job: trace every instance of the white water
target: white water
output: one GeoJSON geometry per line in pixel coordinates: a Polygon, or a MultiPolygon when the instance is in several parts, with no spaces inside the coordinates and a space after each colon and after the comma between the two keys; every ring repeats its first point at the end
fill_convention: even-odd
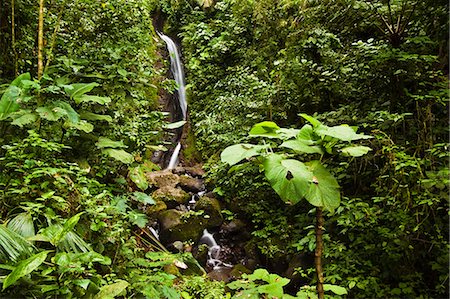
{"type": "Polygon", "coordinates": [[[221,247],[218,245],[212,234],[207,231],[207,229],[205,229],[201,238],[200,239],[200,243],[205,243],[208,247],[208,255],[207,264],[213,268],[213,269],[217,269],[221,267],[232,267],[232,265],[225,263],[219,259],[221,247]]]}
{"type": "Polygon", "coordinates": [[[178,162],[179,153],[181,149],[181,144],[179,141],[173,152],[168,165],[166,169],[173,169],[177,166],[178,162]]]}
{"type": "MultiPolygon", "coordinates": [[[[160,38],[166,43],[170,58],[171,64],[171,71],[177,84],[177,88],[179,105],[182,111],[183,120],[187,120],[187,106],[184,77],[184,74],[179,52],[177,47],[174,41],[170,38],[162,33],[157,32],[160,38]]],[[[169,164],[166,169],[172,169],[176,167],[178,163],[178,159],[181,148],[180,142],[179,141],[174,150],[170,159],[169,164]]]]}
{"type": "Polygon", "coordinates": [[[183,116],[183,120],[186,120],[187,116],[187,107],[185,87],[184,74],[179,52],[177,47],[174,41],[170,38],[162,33],[158,32],[156,33],[166,42],[167,48],[169,52],[171,64],[171,70],[173,74],[175,80],[177,84],[177,87],[179,103],[183,116]]]}

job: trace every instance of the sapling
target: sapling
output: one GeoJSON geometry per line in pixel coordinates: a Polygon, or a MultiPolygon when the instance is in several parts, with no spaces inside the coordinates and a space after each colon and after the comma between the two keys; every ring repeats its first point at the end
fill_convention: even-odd
{"type": "Polygon", "coordinates": [[[358,157],[367,154],[371,150],[368,146],[350,145],[352,141],[371,138],[370,136],[356,133],[356,129],[347,125],[327,126],[311,116],[304,114],[299,115],[311,124],[306,124],[300,129],[280,128],[276,123],[267,121],[256,124],[249,132],[249,136],[266,138],[263,144],[237,144],[227,147],[221,154],[221,161],[233,166],[243,160],[252,159],[263,166],[265,176],[272,187],[284,202],[294,205],[304,198],[315,207],[316,213],[315,235],[316,239],[315,258],[315,264],[317,279],[317,284],[316,288],[319,299],[324,299],[324,279],[322,263],[324,220],[323,215],[324,210],[332,212],[340,205],[340,194],[339,185],[336,179],[327,169],[322,162],[326,155],[341,154],[352,157],[358,157]]]}

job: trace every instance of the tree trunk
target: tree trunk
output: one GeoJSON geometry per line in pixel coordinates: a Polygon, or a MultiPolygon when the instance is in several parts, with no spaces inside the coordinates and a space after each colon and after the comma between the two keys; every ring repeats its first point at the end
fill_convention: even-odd
{"type": "Polygon", "coordinates": [[[17,76],[18,76],[18,57],[16,48],[15,31],[15,0],[11,0],[11,41],[14,58],[13,65],[14,63],[14,75],[17,76]]]}
{"type": "Polygon", "coordinates": [[[316,207],[316,225],[315,229],[316,239],[315,260],[315,264],[317,279],[317,285],[316,289],[318,294],[318,299],[324,299],[324,291],[323,287],[324,281],[322,264],[323,242],[323,238],[322,238],[324,227],[323,229],[324,224],[324,220],[322,210],[320,207],[316,207]]]}
{"type": "Polygon", "coordinates": [[[43,72],[43,65],[44,67],[43,60],[43,49],[44,45],[43,40],[43,36],[44,32],[43,28],[44,24],[44,0],[40,0],[39,3],[39,7],[38,28],[38,54],[37,52],[38,58],[38,67],[37,74],[38,80],[40,80],[42,76],[43,72]]]}

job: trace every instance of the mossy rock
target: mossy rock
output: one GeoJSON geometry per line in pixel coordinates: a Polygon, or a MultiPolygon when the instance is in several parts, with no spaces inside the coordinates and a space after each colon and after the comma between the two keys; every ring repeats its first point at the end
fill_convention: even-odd
{"type": "Polygon", "coordinates": [[[182,188],[183,190],[188,191],[195,193],[197,193],[204,190],[205,188],[203,181],[200,179],[195,178],[185,175],[181,175],[183,176],[179,176],[179,182],[178,186],[182,188]]]}
{"type": "Polygon", "coordinates": [[[173,173],[169,170],[164,170],[160,171],[146,172],[145,175],[147,180],[150,185],[159,188],[168,187],[166,186],[175,187],[179,182],[179,176],[173,173]]]}
{"type": "Polygon", "coordinates": [[[163,211],[167,210],[167,206],[165,202],[162,200],[161,200],[157,199],[159,200],[155,200],[155,204],[151,205],[146,205],[144,209],[145,214],[151,218],[156,218],[159,213],[163,211]]]}
{"type": "Polygon", "coordinates": [[[161,241],[166,244],[172,243],[176,241],[192,241],[196,242],[201,236],[207,224],[207,219],[204,218],[204,216],[194,212],[182,212],[174,209],[170,209],[162,212],[159,214],[158,219],[161,225],[161,234],[160,232],[161,241]]]}
{"type": "Polygon", "coordinates": [[[196,203],[193,210],[198,211],[203,210],[208,217],[207,228],[217,227],[221,225],[223,222],[223,217],[221,213],[221,209],[219,201],[217,199],[204,196],[203,195],[196,203]]]}
{"type": "Polygon", "coordinates": [[[152,193],[152,198],[156,201],[162,201],[170,208],[172,208],[180,204],[185,204],[189,201],[191,197],[188,193],[181,189],[170,186],[165,186],[160,188],[152,193]]]}

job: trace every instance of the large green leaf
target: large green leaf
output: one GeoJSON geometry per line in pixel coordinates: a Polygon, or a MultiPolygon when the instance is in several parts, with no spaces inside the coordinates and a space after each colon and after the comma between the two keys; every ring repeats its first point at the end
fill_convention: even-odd
{"type": "Polygon", "coordinates": [[[112,122],[112,117],[108,115],[97,114],[89,112],[81,112],[80,115],[81,118],[86,120],[93,121],[101,121],[112,122]]]}
{"type": "Polygon", "coordinates": [[[336,294],[341,296],[347,294],[347,290],[343,287],[335,285],[329,284],[325,284],[323,285],[324,291],[330,291],[336,294]]]}
{"type": "Polygon", "coordinates": [[[0,225],[0,259],[5,260],[10,260],[15,261],[21,256],[26,256],[31,254],[33,248],[31,243],[30,243],[18,233],[7,227],[3,225],[0,225]]]}
{"type": "Polygon", "coordinates": [[[96,144],[97,148],[101,149],[102,148],[126,148],[127,146],[123,144],[123,141],[114,141],[106,137],[99,137],[99,138],[96,144]]]}
{"type": "Polygon", "coordinates": [[[83,131],[86,133],[89,133],[93,131],[94,127],[93,125],[85,120],[81,120],[76,123],[75,123],[68,121],[63,125],[70,128],[74,128],[78,130],[83,131]]]}
{"type": "Polygon", "coordinates": [[[301,153],[310,153],[310,154],[314,153],[323,154],[321,147],[313,145],[310,145],[302,140],[294,139],[296,140],[289,140],[282,143],[281,146],[282,147],[290,148],[296,152],[301,153]]]}
{"type": "Polygon", "coordinates": [[[332,211],[339,206],[340,202],[340,196],[339,185],[334,177],[318,160],[305,163],[312,176],[308,183],[308,188],[305,197],[311,204],[317,207],[321,207],[328,210],[332,211]]]}
{"type": "Polygon", "coordinates": [[[73,216],[65,222],[62,228],[58,233],[53,236],[52,241],[51,239],[52,244],[57,245],[60,241],[62,239],[66,236],[68,232],[73,231],[73,230],[75,226],[79,221],[81,216],[85,212],[81,212],[73,216]]]}
{"type": "Polygon", "coordinates": [[[134,157],[132,155],[125,151],[121,149],[117,149],[107,148],[106,149],[102,149],[102,152],[107,155],[121,162],[126,164],[130,164],[134,161],[134,157]]]}
{"type": "Polygon", "coordinates": [[[30,124],[36,121],[38,117],[37,118],[37,114],[34,113],[27,109],[28,110],[20,110],[16,112],[11,114],[10,116],[13,120],[11,124],[16,125],[20,127],[30,124]]]}
{"type": "Polygon", "coordinates": [[[71,105],[65,102],[61,101],[58,101],[54,103],[54,104],[56,108],[60,108],[64,110],[64,113],[68,120],[73,123],[78,123],[79,119],[80,121],[80,117],[79,115],[71,106],[71,105]]]}
{"type": "Polygon", "coordinates": [[[328,136],[344,141],[351,141],[355,140],[372,138],[373,137],[367,135],[361,134],[357,134],[354,129],[347,125],[342,125],[330,127],[324,125],[320,125],[315,131],[316,133],[321,136],[328,136]]]}
{"type": "Polygon", "coordinates": [[[17,215],[13,218],[7,222],[7,226],[10,230],[15,232],[25,238],[33,237],[35,234],[35,230],[33,220],[31,214],[32,213],[24,212],[26,213],[21,213],[17,215]]]}
{"type": "Polygon", "coordinates": [[[105,97],[89,95],[79,95],[81,96],[76,96],[74,97],[74,101],[78,104],[85,102],[90,103],[96,103],[102,105],[103,105],[107,104],[111,102],[111,98],[109,97],[105,97]]]}
{"type": "Polygon", "coordinates": [[[77,83],[68,85],[64,85],[64,90],[65,90],[67,94],[69,94],[71,98],[79,97],[91,91],[91,90],[100,85],[97,83],[94,82],[90,83],[77,83]]]}
{"type": "Polygon", "coordinates": [[[149,185],[148,184],[144,171],[144,169],[140,166],[136,166],[138,167],[131,168],[129,171],[129,175],[130,179],[134,182],[139,189],[143,190],[143,191],[147,189],[149,185]]]}
{"type": "Polygon", "coordinates": [[[263,121],[265,122],[258,123],[253,126],[249,133],[250,136],[261,137],[276,138],[280,138],[280,134],[277,132],[280,128],[276,123],[269,121],[263,121]]]}
{"type": "Polygon", "coordinates": [[[51,121],[56,121],[60,119],[66,115],[66,111],[63,109],[59,107],[53,107],[44,106],[36,108],[36,111],[39,115],[42,118],[51,121]]]}
{"type": "Polygon", "coordinates": [[[6,90],[2,96],[0,100],[0,120],[6,119],[10,114],[18,110],[19,110],[20,107],[18,103],[20,99],[21,91],[21,89],[16,86],[12,85],[10,85],[6,90]]]}
{"type": "Polygon", "coordinates": [[[267,147],[263,145],[243,144],[235,144],[224,149],[221,155],[221,161],[230,165],[236,164],[242,160],[255,156],[260,155],[261,151],[267,147]]]}
{"type": "Polygon", "coordinates": [[[369,147],[365,146],[352,146],[348,147],[341,149],[341,152],[345,155],[351,156],[354,157],[358,157],[362,156],[366,154],[370,151],[373,150],[369,147]]]}
{"type": "Polygon", "coordinates": [[[14,270],[7,276],[3,282],[3,290],[4,290],[11,285],[21,278],[29,274],[40,266],[46,259],[47,255],[50,251],[44,251],[32,256],[29,258],[18,263],[14,270]]]}
{"type": "Polygon", "coordinates": [[[30,73],[25,73],[20,75],[11,82],[10,86],[15,86],[19,87],[22,83],[22,81],[27,80],[27,81],[31,80],[31,76],[30,73]]]}
{"type": "Polygon", "coordinates": [[[299,114],[299,116],[300,116],[309,122],[314,126],[312,127],[318,127],[322,125],[322,123],[313,117],[303,113],[299,114]]]}
{"type": "Polygon", "coordinates": [[[312,180],[313,176],[312,172],[305,166],[305,164],[297,160],[291,159],[286,159],[282,156],[277,154],[271,154],[265,158],[263,164],[265,171],[265,175],[272,187],[281,198],[284,201],[291,204],[295,204],[305,197],[308,190],[309,185],[312,180]]]}
{"type": "Polygon", "coordinates": [[[101,287],[99,292],[94,296],[94,299],[111,299],[122,294],[129,285],[130,284],[126,281],[122,280],[117,280],[115,283],[101,287]]]}

